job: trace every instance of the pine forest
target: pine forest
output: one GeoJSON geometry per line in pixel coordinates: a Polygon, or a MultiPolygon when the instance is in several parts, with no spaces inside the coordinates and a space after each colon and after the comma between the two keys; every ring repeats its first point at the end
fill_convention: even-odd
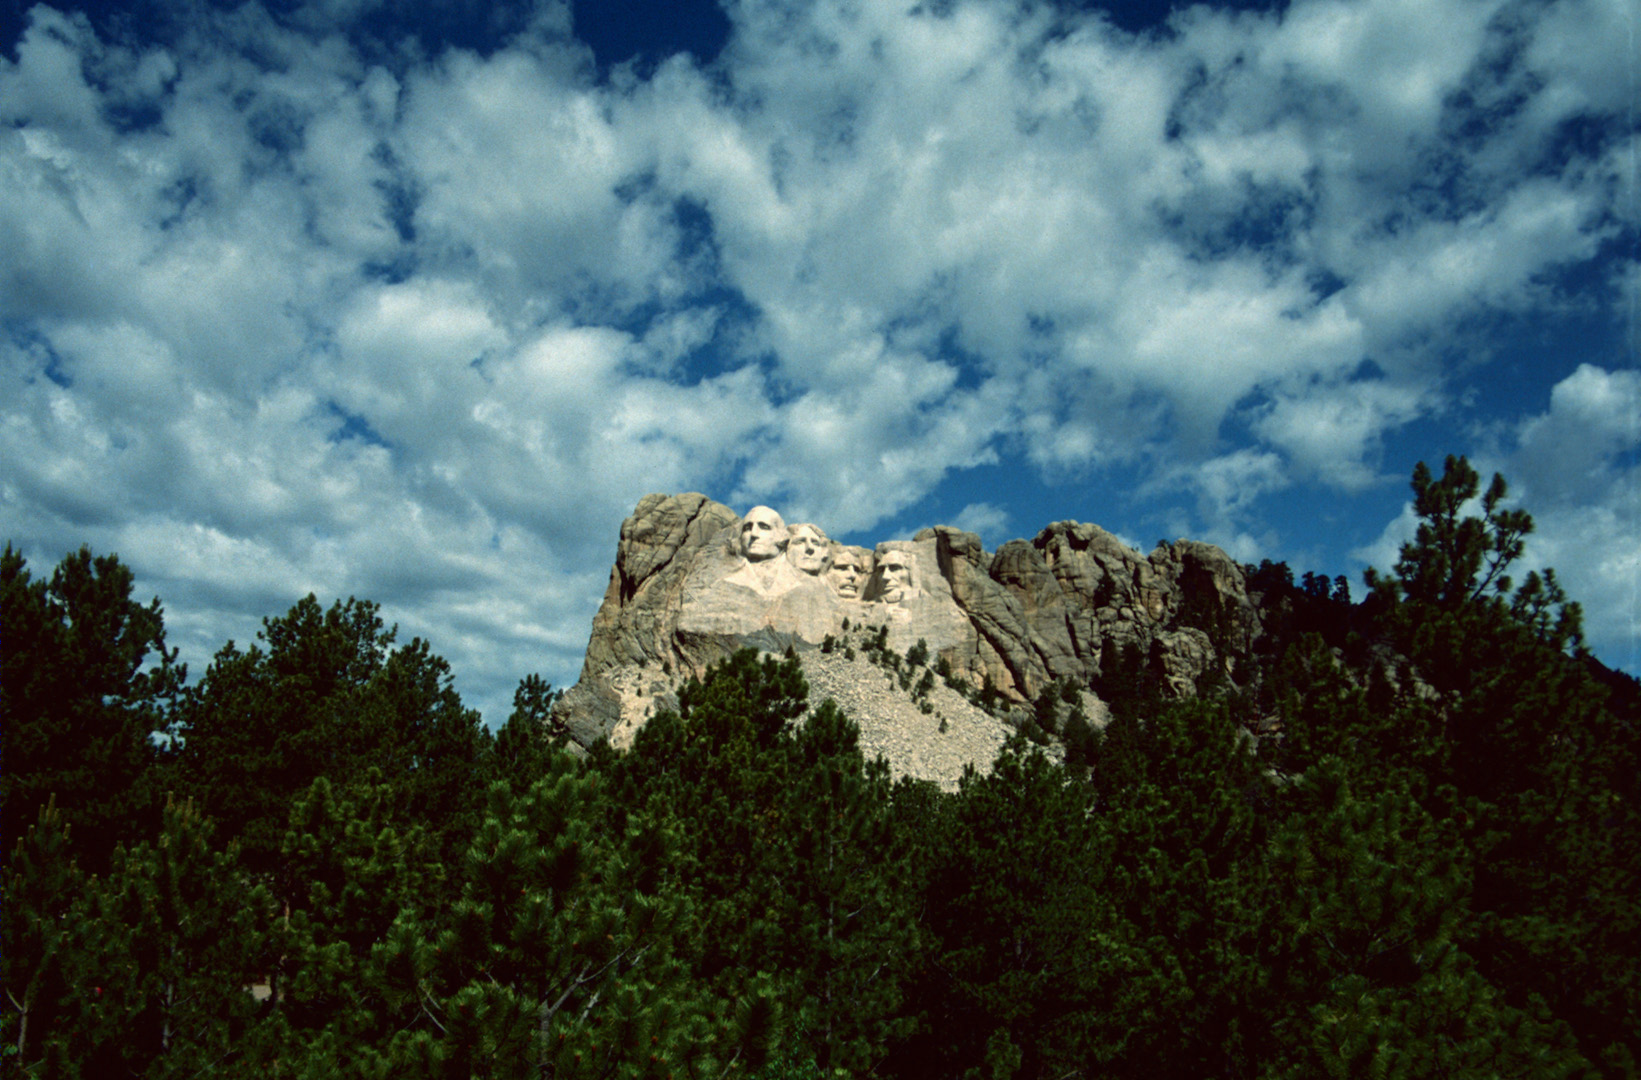
{"type": "MultiPolygon", "coordinates": [[[[1353,602],[1348,584],[1269,563],[1246,569],[1264,619],[1256,677],[1222,693],[1173,699],[1142,664],[1115,665],[1098,686],[1054,686],[1026,708],[986,699],[1018,728],[993,765],[946,791],[865,758],[851,717],[810,693],[797,658],[743,651],[712,668],[644,726],[629,750],[572,753],[553,715],[559,692],[534,675],[519,683],[511,716],[492,729],[456,695],[451,668],[425,640],[402,641],[370,600],[305,600],[266,620],[254,643],[226,643],[192,680],[167,644],[161,601],[141,603],[119,558],[82,549],[43,569],[4,549],[0,836],[5,844],[2,1075],[100,1080],[119,1077],[990,1078],[1637,1077],[1641,1049],[1641,685],[1582,650],[1579,608],[1549,571],[1510,579],[1533,520],[1458,457],[1412,475],[1419,532],[1353,602]],[[1091,688],[1111,709],[1096,726],[1075,703],[1091,688]]],[[[926,651],[892,658],[915,679],[941,678],[926,651]]]]}

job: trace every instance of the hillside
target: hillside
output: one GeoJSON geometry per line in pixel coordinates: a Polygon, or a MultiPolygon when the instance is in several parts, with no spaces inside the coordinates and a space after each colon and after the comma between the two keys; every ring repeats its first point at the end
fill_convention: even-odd
{"type": "Polygon", "coordinates": [[[1440,477],[1414,473],[1420,532],[1355,603],[1346,585],[1272,564],[1241,568],[1202,544],[1171,543],[1142,558],[1089,526],[1061,523],[993,553],[948,528],[803,566],[823,540],[756,508],[742,518],[697,495],[646,499],[628,522],[579,687],[566,697],[527,676],[508,722],[492,733],[453,691],[450,667],[424,641],[399,642],[369,601],[300,601],[245,648],[229,642],[194,683],[175,664],[159,603],[137,604],[120,560],[82,550],[38,578],[9,547],[0,563],[4,632],[4,1073],[17,1076],[814,1077],[1635,1076],[1641,1027],[1641,686],[1581,653],[1578,608],[1550,573],[1507,581],[1531,519],[1453,458],[1440,477]]]}

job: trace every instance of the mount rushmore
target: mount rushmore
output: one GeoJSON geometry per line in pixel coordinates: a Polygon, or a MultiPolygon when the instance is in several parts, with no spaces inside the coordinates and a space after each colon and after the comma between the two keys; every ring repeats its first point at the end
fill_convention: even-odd
{"type": "MultiPolygon", "coordinates": [[[[701,494],[646,495],[623,524],[607,591],[595,619],[581,678],[566,694],[557,712],[575,742],[585,747],[606,739],[623,746],[655,709],[672,706],[679,685],[746,645],[800,657],[816,696],[837,696],[862,728],[864,742],[885,725],[903,728],[918,711],[893,690],[861,697],[855,684],[875,676],[847,668],[840,643],[874,641],[880,650],[903,654],[917,646],[948,687],[986,687],[997,702],[1025,704],[1051,687],[1071,687],[1087,695],[1092,716],[1098,713],[1098,689],[1120,664],[1144,669],[1173,696],[1192,696],[1212,686],[1234,685],[1261,629],[1242,568],[1215,546],[1191,541],[1166,542],[1144,556],[1097,526],[1063,520],[988,554],[976,535],[943,525],[869,548],[834,543],[818,523],[789,524],[770,506],[754,506],[743,516],[701,494]]],[[[982,768],[1007,731],[993,710],[977,711],[963,694],[948,690],[940,730],[986,734],[968,744],[982,768]]],[[[902,747],[895,771],[917,773],[918,747],[902,747]]]]}

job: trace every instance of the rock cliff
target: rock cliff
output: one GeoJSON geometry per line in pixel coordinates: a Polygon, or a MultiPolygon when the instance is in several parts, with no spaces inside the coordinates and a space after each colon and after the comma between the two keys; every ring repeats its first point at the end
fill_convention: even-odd
{"type": "Polygon", "coordinates": [[[583,672],[558,709],[575,740],[585,746],[606,738],[622,746],[655,709],[671,705],[680,683],[745,645],[799,655],[817,696],[835,696],[861,726],[867,748],[885,753],[895,771],[952,783],[966,760],[984,769],[1008,730],[993,710],[980,709],[961,691],[988,688],[1001,703],[1026,705],[1051,688],[1083,693],[1090,715],[1099,720],[1098,691],[1118,676],[1152,678],[1172,696],[1188,696],[1234,684],[1261,630],[1241,567],[1212,545],[1180,540],[1142,555],[1096,525],[1065,521],[1049,524],[1032,541],[1014,540],[988,554],[976,535],[942,525],[868,549],[833,543],[817,524],[787,525],[773,509],[756,506],[743,517],[701,494],[647,495],[624,522],[607,591],[593,626],[583,672]],[[918,668],[899,660],[921,643],[918,668]]]}

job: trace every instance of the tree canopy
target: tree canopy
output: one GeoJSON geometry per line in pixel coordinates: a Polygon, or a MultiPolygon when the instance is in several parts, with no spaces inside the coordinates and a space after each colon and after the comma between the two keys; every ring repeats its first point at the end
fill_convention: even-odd
{"type": "Polygon", "coordinates": [[[551,686],[527,675],[506,722],[492,735],[455,694],[448,665],[420,639],[401,645],[372,602],[300,600],[244,649],[228,642],[194,686],[166,648],[160,605],[132,602],[130,570],[82,548],[41,581],[9,547],[0,566],[4,605],[4,989],[0,1058],[7,1076],[712,1077],[1311,1077],[1632,1077],[1641,1051],[1641,687],[1580,651],[1577,609],[1549,570],[1510,580],[1533,521],[1457,457],[1435,478],[1422,464],[1412,477],[1419,529],[1358,604],[1346,583],[1268,563],[1247,572],[1264,620],[1249,679],[1215,697],[1171,698],[1142,662],[1111,655],[1110,719],[1091,722],[1073,684],[1044,689],[989,770],[969,772],[952,791],[891,775],[834,702],[811,700],[799,658],[735,653],[686,684],[622,752],[567,746],[551,686]]]}

